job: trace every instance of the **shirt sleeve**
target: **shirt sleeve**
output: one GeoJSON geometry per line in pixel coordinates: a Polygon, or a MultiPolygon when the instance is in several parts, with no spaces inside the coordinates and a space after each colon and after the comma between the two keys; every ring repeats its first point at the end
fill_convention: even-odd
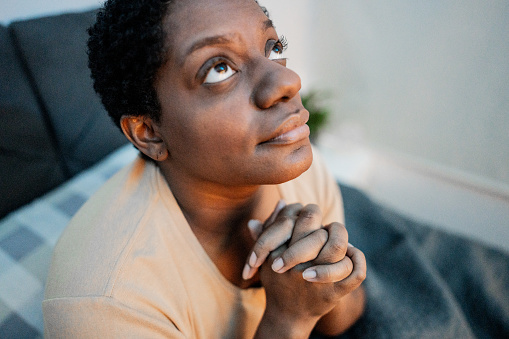
{"type": "Polygon", "coordinates": [[[43,303],[44,327],[44,338],[174,338],[178,339],[187,337],[168,319],[157,319],[126,306],[112,298],[106,297],[77,297],[73,298],[62,298],[46,300],[43,303]]]}

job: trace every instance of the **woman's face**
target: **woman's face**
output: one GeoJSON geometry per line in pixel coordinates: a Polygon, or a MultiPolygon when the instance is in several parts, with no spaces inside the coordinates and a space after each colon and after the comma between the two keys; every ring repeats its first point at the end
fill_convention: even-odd
{"type": "Polygon", "coordinates": [[[286,68],[286,60],[282,58],[283,47],[274,28],[259,6],[252,0],[188,0],[174,2],[164,23],[167,36],[168,60],[159,71],[155,86],[162,109],[161,120],[157,126],[170,155],[161,165],[173,171],[179,171],[196,179],[227,185],[252,185],[281,183],[295,178],[310,166],[312,157],[307,121],[310,114],[303,108],[299,94],[301,83],[297,74],[286,68]]]}

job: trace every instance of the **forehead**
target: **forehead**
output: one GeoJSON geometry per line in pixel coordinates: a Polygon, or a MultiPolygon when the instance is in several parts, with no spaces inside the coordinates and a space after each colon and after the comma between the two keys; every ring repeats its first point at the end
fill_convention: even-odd
{"type": "Polygon", "coordinates": [[[183,53],[196,41],[203,40],[208,37],[217,36],[235,36],[243,33],[249,30],[264,30],[266,27],[267,18],[263,11],[254,0],[177,0],[172,2],[169,8],[168,14],[163,23],[164,28],[166,35],[166,39],[165,43],[177,58],[183,53]]]}

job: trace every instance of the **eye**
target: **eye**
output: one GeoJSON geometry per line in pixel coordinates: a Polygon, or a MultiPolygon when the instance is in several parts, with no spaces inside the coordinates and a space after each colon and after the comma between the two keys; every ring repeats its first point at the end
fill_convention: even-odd
{"type": "Polygon", "coordinates": [[[204,81],[204,83],[217,83],[223,81],[227,79],[236,73],[229,65],[224,62],[220,62],[212,67],[208,72],[204,81]]]}
{"type": "Polygon", "coordinates": [[[282,47],[278,45],[275,45],[273,49],[271,51],[268,58],[271,60],[277,60],[284,59],[284,52],[282,47]]]}
{"type": "Polygon", "coordinates": [[[287,43],[286,39],[283,35],[275,44],[272,48],[271,50],[268,58],[271,60],[277,60],[286,59],[284,56],[284,52],[287,48],[287,43]]]}

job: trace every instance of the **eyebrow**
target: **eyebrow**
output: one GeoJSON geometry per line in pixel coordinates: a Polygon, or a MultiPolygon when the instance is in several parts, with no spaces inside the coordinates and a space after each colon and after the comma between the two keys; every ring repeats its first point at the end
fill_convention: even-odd
{"type": "MultiPolygon", "coordinates": [[[[192,45],[187,51],[185,55],[189,55],[195,51],[204,47],[208,46],[225,44],[231,41],[233,36],[236,34],[227,34],[225,35],[220,35],[208,37],[199,40],[192,45]]],[[[274,27],[272,20],[268,19],[264,21],[263,26],[264,31],[274,27]]]]}

